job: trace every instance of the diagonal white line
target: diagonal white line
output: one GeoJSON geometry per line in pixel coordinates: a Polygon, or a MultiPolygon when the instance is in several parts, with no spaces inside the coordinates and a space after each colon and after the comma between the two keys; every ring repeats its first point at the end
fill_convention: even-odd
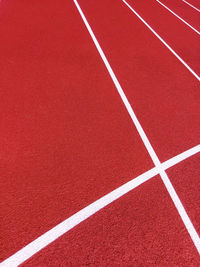
{"type": "Polygon", "coordinates": [[[136,12],[125,0],[120,0],[123,1],[126,6],[143,22],[152,32],[163,44],[167,47],[180,62],[195,76],[198,81],[200,81],[200,77],[198,75],[184,60],[169,46],[162,38],[159,34],[155,32],[151,26],[136,12]]]}
{"type": "MultiPolygon", "coordinates": [[[[125,184],[86,207],[69,218],[53,228],[35,240],[1,263],[1,266],[4,267],[8,266],[11,267],[19,265],[62,235],[101,209],[120,197],[141,184],[158,174],[160,174],[163,181],[185,225],[188,230],[193,241],[198,251],[200,252],[200,240],[183,206],[165,172],[162,167],[162,165],[159,160],[148,139],[134,113],[114,73],[101,48],[79,5],[76,0],[73,0],[89,32],[104,63],[127,109],[127,110],[133,121],[156,167],[144,173],[136,178],[125,184]]],[[[177,158],[174,162],[178,163],[177,158]]],[[[183,159],[179,156],[180,161],[183,159]]]]}
{"type": "Polygon", "coordinates": [[[136,178],[125,184],[108,194],[99,199],[70,217],[53,228],[44,234],[33,241],[13,255],[0,264],[1,267],[13,267],[17,266],[22,263],[28,259],[36,253],[57,239],[57,238],[66,233],[74,227],[91,216],[92,215],[123,195],[127,193],[141,184],[153,177],[159,173],[158,169],[156,167],[144,173],[136,178]]]}
{"type": "Polygon", "coordinates": [[[174,157],[162,163],[161,167],[165,170],[169,168],[186,159],[194,155],[199,152],[200,152],[200,145],[198,145],[194,147],[174,157]]]}
{"type": "Polygon", "coordinates": [[[200,254],[200,240],[199,236],[194,227],[188,215],[187,214],[185,209],[173,186],[168,177],[168,176],[164,170],[160,170],[160,175],[173,202],[176,207],[181,218],[190,236],[194,243],[199,254],[200,254]]]}
{"type": "Polygon", "coordinates": [[[110,65],[102,49],[93,32],[88,22],[79,5],[77,1],[73,0],[76,6],[91,37],[103,61],[109,73],[122,100],[131,118],[145,145],[155,165],[159,165],[161,163],[160,162],[145,133],[134,112],[122,88],[110,65]]]}
{"type": "MultiPolygon", "coordinates": [[[[17,252],[8,258],[0,264],[1,267],[15,267],[21,264],[28,259],[51,243],[64,234],[103,208],[127,193],[145,182],[152,178],[159,173],[160,170],[155,167],[154,168],[142,174],[136,178],[130,181],[104,196],[76,213],[56,226],[39,237],[17,252]]],[[[162,163],[161,167],[164,169],[167,169],[199,152],[200,152],[200,145],[198,145],[162,163]]]]}
{"type": "Polygon", "coordinates": [[[190,6],[197,11],[200,12],[200,10],[191,4],[184,0],[181,0],[190,6]]]}
{"type": "Polygon", "coordinates": [[[198,34],[200,35],[200,32],[197,30],[187,22],[178,15],[165,5],[161,2],[158,0],[156,0],[157,2],[165,8],[179,19],[194,31],[198,34]]]}
{"type": "MultiPolygon", "coordinates": [[[[78,0],[73,0],[77,8],[94,43],[107,69],[111,77],[120,96],[139,134],[150,156],[156,167],[160,170],[159,172],[163,182],[165,185],[178,211],[178,212],[182,219],[185,226],[189,233],[191,238],[199,253],[200,253],[200,240],[198,235],[193,225],[182,204],[165,171],[161,168],[161,164],[153,148],[144,131],[133,110],[123,90],[112,69],[103,51],[92,30],[88,22],[77,1],[78,0]]],[[[125,2],[127,1],[121,0],[127,4],[130,9],[145,23],[143,19],[125,2]]]]}

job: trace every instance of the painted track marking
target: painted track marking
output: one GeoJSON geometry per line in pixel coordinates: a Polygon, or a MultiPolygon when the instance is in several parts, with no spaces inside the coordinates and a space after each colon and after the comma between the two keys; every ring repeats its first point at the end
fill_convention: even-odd
{"type": "Polygon", "coordinates": [[[200,35],[200,32],[197,30],[187,22],[178,15],[165,5],[161,2],[158,0],[156,0],[156,1],[170,12],[175,16],[189,27],[198,34],[200,35]]]}
{"type": "MultiPolygon", "coordinates": [[[[64,234],[100,210],[119,198],[135,188],[149,180],[155,176],[160,173],[160,168],[155,167],[150,170],[144,173],[121,186],[79,211],[70,217],[54,227],[30,243],[8,258],[0,264],[1,267],[15,267],[21,264],[28,259],[51,243],[64,234]]],[[[195,154],[200,152],[200,144],[166,161],[161,164],[162,170],[165,170],[194,155],[195,154]]]]}
{"type": "Polygon", "coordinates": [[[200,81],[200,77],[198,75],[184,60],[169,46],[162,38],[159,34],[155,32],[151,26],[136,12],[125,0],[120,0],[123,1],[126,6],[143,22],[151,31],[164,45],[168,48],[181,63],[195,76],[198,81],[200,81]]]}
{"type": "Polygon", "coordinates": [[[184,0],[181,0],[190,6],[197,11],[200,12],[200,10],[191,4],[184,0]]]}
{"type": "MultiPolygon", "coordinates": [[[[161,167],[161,163],[156,154],[142,127],[133,110],[121,86],[110,65],[103,51],[92,30],[84,14],[77,1],[78,0],[73,0],[86,27],[99,53],[111,77],[120,96],[133,122],[146,148],[152,160],[159,171],[159,173],[166,188],[173,201],[176,208],[195,246],[200,255],[200,240],[198,234],[195,229],[189,217],[186,212],[184,207],[170,181],[168,176],[165,171],[161,167]]],[[[145,23],[141,17],[125,2],[127,1],[121,0],[127,4],[130,9],[145,23]]],[[[198,79],[200,80],[199,76],[198,79]]]]}
{"type": "MultiPolygon", "coordinates": [[[[177,209],[184,211],[184,209],[179,199],[180,198],[176,199],[178,197],[167,175],[164,171],[169,166],[171,167],[174,161],[175,164],[194,154],[195,153],[199,152],[199,145],[194,149],[190,149],[191,153],[184,152],[179,155],[175,157],[176,160],[171,159],[161,164],[151,145],[139,122],[136,117],[117,79],[100,46],[89,25],[76,0],[73,0],[89,32],[101,56],[122,99],[139,133],[144,143],[156,166],[152,169],[148,171],[115,190],[98,200],[88,206],[75,214],[63,222],[53,228],[20,250],[12,256],[0,264],[2,266],[17,266],[49,244],[81,222],[85,220],[96,212],[128,192],[151,178],[158,174],[161,174],[164,183],[175,199],[175,205],[177,204],[177,209]],[[113,198],[109,199],[111,195],[113,198]],[[186,158],[186,153],[188,155],[186,158]]],[[[189,217],[185,214],[184,216],[188,217],[187,225],[186,227],[191,234],[195,231],[194,227],[189,227],[191,226],[189,217]]],[[[199,252],[198,245],[200,248],[200,241],[197,233],[196,239],[196,243],[194,242],[199,252]]]]}

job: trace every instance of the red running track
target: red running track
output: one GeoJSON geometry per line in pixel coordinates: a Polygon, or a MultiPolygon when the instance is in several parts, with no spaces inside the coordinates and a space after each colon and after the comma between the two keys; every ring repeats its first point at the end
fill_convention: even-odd
{"type": "Polygon", "coordinates": [[[162,0],[161,2],[164,4],[188,23],[199,31],[200,31],[200,13],[194,9],[192,8],[181,0],[162,0]]]}
{"type": "MultiPolygon", "coordinates": [[[[73,1],[31,1],[7,0],[0,3],[1,69],[1,112],[0,137],[1,159],[0,163],[1,177],[1,228],[0,259],[4,260],[47,231],[76,212],[128,181],[152,168],[153,164],[128,114],[75,6],[73,1]]],[[[200,92],[199,83],[195,78],[121,1],[90,1],[81,0],[79,2],[94,32],[160,160],[164,161],[200,143],[199,112],[199,102],[200,92]]],[[[25,265],[39,266],[58,265],[117,265],[145,265],[156,264],[162,266],[176,265],[181,266],[197,266],[199,260],[198,253],[159,176],[157,176],[116,201],[84,222],[31,258],[25,265]]],[[[167,172],[196,229],[199,233],[199,172],[199,154],[171,168],[167,172]]],[[[169,16],[174,24],[173,35],[185,28],[163,9],[163,16],[169,16]]],[[[191,33],[186,29],[185,48],[188,44],[186,40],[191,33]]],[[[192,63],[196,60],[195,55],[188,53],[192,63]]],[[[178,49],[177,40],[173,40],[174,49],[178,49]]],[[[190,38],[196,46],[196,38],[190,38]]]]}
{"type": "Polygon", "coordinates": [[[199,0],[190,0],[185,2],[190,3],[188,4],[192,5],[198,9],[200,9],[200,4],[199,0]]]}
{"type": "MultiPolygon", "coordinates": [[[[200,59],[200,36],[175,16],[167,10],[155,0],[151,0],[147,1],[143,0],[142,1],[138,0],[133,1],[129,0],[126,2],[129,3],[150,25],[172,48],[200,77],[200,69],[199,65],[200,59]]],[[[199,16],[199,27],[200,25],[200,13],[199,16]]]]}
{"type": "Polygon", "coordinates": [[[198,100],[200,95],[199,82],[185,67],[152,33],[131,11],[121,0],[117,0],[114,7],[111,0],[98,2],[94,4],[91,0],[81,0],[80,3],[89,22],[92,26],[98,40],[123,88],[145,131],[161,161],[166,160],[199,143],[200,138],[199,123],[199,118],[200,108],[198,100]],[[129,25],[135,25],[131,29],[129,25]]]}
{"type": "Polygon", "coordinates": [[[78,14],[74,5],[71,1],[61,1],[56,5],[52,2],[47,1],[36,5],[30,2],[11,1],[3,5],[2,24],[5,38],[1,45],[3,68],[0,84],[3,89],[1,100],[1,161],[0,165],[1,173],[1,196],[4,201],[1,204],[1,218],[2,228],[1,233],[2,259],[10,255],[37,237],[82,208],[129,180],[150,169],[153,165],[134,126],[130,121],[129,117],[99,56],[78,14]],[[10,28],[10,35],[6,32],[10,28]]]}
{"type": "Polygon", "coordinates": [[[197,253],[193,251],[191,242],[187,237],[187,233],[184,228],[162,183],[158,177],[156,177],[137,188],[87,220],[71,231],[68,235],[64,236],[38,254],[21,266],[57,266],[60,264],[62,266],[89,266],[100,266],[104,265],[115,266],[170,266],[197,266],[199,258],[197,253]]]}

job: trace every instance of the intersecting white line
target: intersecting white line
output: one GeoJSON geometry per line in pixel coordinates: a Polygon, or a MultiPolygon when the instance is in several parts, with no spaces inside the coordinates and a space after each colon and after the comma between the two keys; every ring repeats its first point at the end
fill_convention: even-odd
{"type": "Polygon", "coordinates": [[[174,15],[180,20],[184,23],[194,31],[198,34],[200,35],[200,32],[197,30],[187,22],[178,15],[165,5],[161,2],[158,0],[156,0],[156,1],[170,12],[174,15]]]}
{"type": "Polygon", "coordinates": [[[200,10],[191,4],[184,0],[181,0],[193,8],[197,11],[200,12],[200,10]]]}
{"type": "Polygon", "coordinates": [[[162,163],[161,167],[165,170],[169,168],[186,159],[194,155],[199,152],[200,152],[200,145],[198,145],[194,147],[174,157],[162,163]]]}
{"type": "MultiPolygon", "coordinates": [[[[45,233],[36,239],[14,254],[8,258],[0,264],[1,267],[15,267],[21,264],[28,259],[51,243],[64,234],[103,208],[135,188],[144,183],[155,176],[160,173],[160,168],[155,167],[150,170],[144,173],[121,186],[79,211],[50,230],[45,233]]],[[[165,170],[173,166],[199,152],[200,152],[200,144],[166,161],[161,164],[161,169],[165,170]]]]}
{"type": "MultiPolygon", "coordinates": [[[[78,0],[73,0],[87,29],[100,55],[111,77],[120,96],[133,122],[146,148],[151,158],[155,165],[159,169],[159,173],[166,188],[173,201],[176,208],[195,246],[200,255],[200,239],[187,213],[186,212],[184,207],[168,177],[165,171],[161,168],[161,164],[150,142],[143,129],[132,108],[120,84],[109,63],[103,51],[92,30],[84,14],[77,1],[78,0]]],[[[132,7],[125,2],[127,1],[121,0],[127,4],[130,9],[145,23],[143,19],[131,8],[132,7]]]]}
{"type": "Polygon", "coordinates": [[[99,199],[70,217],[53,228],[20,250],[16,253],[0,264],[1,267],[14,267],[19,265],[52,242],[62,235],[66,233],[71,229],[101,209],[120,197],[128,192],[146,181],[159,173],[158,169],[156,167],[141,175],[127,183],[123,185],[115,190],[99,199]]]}
{"type": "Polygon", "coordinates": [[[200,77],[198,75],[184,60],[169,46],[159,34],[155,32],[151,26],[134,10],[125,0],[120,0],[123,1],[126,6],[143,22],[152,32],[164,45],[168,48],[181,63],[195,76],[198,81],[200,81],[200,77]]]}
{"type": "Polygon", "coordinates": [[[141,126],[118,81],[93,32],[82,11],[77,1],[73,0],[89,32],[104,63],[118,91],[127,110],[139,133],[141,138],[153,161],[156,167],[144,173],[136,178],[125,184],[99,199],[56,226],[20,250],[0,264],[1,267],[14,267],[19,265],[62,235],[66,233],[71,229],[112,202],[153,177],[159,173],[176,207],[192,239],[199,253],[200,253],[200,239],[182,204],[171,183],[165,171],[168,167],[173,165],[200,151],[200,145],[197,146],[163,163],[160,162],[148,139],[141,126]]]}

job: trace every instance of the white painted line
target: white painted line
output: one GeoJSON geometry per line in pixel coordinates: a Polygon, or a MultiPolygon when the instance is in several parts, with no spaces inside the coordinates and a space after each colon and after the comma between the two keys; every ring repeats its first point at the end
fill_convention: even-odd
{"type": "Polygon", "coordinates": [[[151,26],[136,12],[125,0],[120,0],[123,1],[126,6],[143,22],[152,32],[164,45],[168,48],[181,63],[195,76],[198,81],[200,81],[200,77],[197,74],[183,59],[168,45],[162,38],[159,34],[155,32],[151,26]]]}
{"type": "Polygon", "coordinates": [[[165,170],[188,158],[200,152],[200,145],[198,145],[194,147],[174,157],[162,163],[161,167],[165,170]]]}
{"type": "Polygon", "coordinates": [[[200,35],[200,32],[193,27],[178,15],[165,5],[161,2],[158,0],[156,0],[156,1],[170,12],[174,15],[180,20],[184,23],[194,31],[198,34],[200,35]]]}
{"type": "Polygon", "coordinates": [[[121,186],[115,190],[99,199],[70,217],[53,228],[44,234],[33,241],[0,264],[1,267],[15,267],[21,264],[32,256],[51,243],[61,236],[66,233],[77,225],[85,220],[106,206],[119,198],[130,191],[148,180],[158,174],[158,170],[155,166],[154,168],[144,173],[136,178],[121,186]]]}
{"type": "Polygon", "coordinates": [[[164,170],[161,170],[160,175],[164,184],[165,184],[167,190],[174,204],[177,209],[180,216],[195,246],[199,254],[200,254],[200,240],[199,236],[194,227],[187,213],[174,188],[168,177],[168,176],[164,170]]]}
{"type": "MultiPolygon", "coordinates": [[[[126,96],[110,65],[104,53],[93,32],[86,18],[77,1],[78,0],[73,0],[79,12],[88,31],[101,57],[111,77],[120,96],[133,122],[146,148],[151,158],[155,165],[159,170],[162,179],[172,199],[178,211],[179,215],[180,215],[187,230],[189,229],[191,231],[188,231],[199,253],[200,253],[200,240],[196,231],[180,200],[173,187],[165,171],[161,168],[161,164],[153,148],[144,131],[133,110],[126,96]]],[[[126,1],[122,0],[145,24],[154,32],[154,30],[132,9],[130,5],[127,4],[126,1]]],[[[179,59],[180,57],[172,50],[179,59]]],[[[168,46],[165,42],[161,39],[164,44],[168,46]]],[[[199,81],[200,81],[200,77],[197,76],[199,81]]],[[[184,62],[188,66],[189,70],[191,68],[184,62]]],[[[170,51],[172,49],[169,47],[170,51]]]]}
{"type": "MultiPolygon", "coordinates": [[[[2,267],[13,267],[17,266],[51,243],[74,227],[94,214],[101,209],[114,201],[146,181],[158,174],[160,174],[164,183],[172,198],[184,223],[190,234],[193,241],[199,252],[200,252],[200,240],[185,210],[167,176],[159,160],[148,139],[134,113],[131,106],[128,101],[114,73],[101,48],[79,5],[76,0],[73,0],[89,32],[100,55],[126,107],[128,112],[132,119],[156,167],[146,172],[134,179],[111,192],[78,212],[69,218],[59,224],[26,246],[4,261],[0,265],[2,267]]],[[[177,160],[174,162],[178,162],[177,160]]]]}
{"type": "Polygon", "coordinates": [[[123,102],[131,118],[145,145],[155,165],[159,165],[161,163],[160,162],[148,139],[132,108],[120,84],[111,67],[108,61],[93,32],[88,22],[79,5],[77,1],[78,0],[73,0],[79,12],[88,31],[100,55],[108,71],[123,102]]]}
{"type": "Polygon", "coordinates": [[[186,227],[200,255],[200,240],[199,236],[194,227],[189,217],[186,212],[184,207],[176,192],[165,171],[163,171],[188,158],[200,152],[200,145],[198,145],[194,147],[170,159],[162,163],[161,168],[164,169],[160,173],[160,175],[167,189],[167,190],[171,197],[178,211],[180,216],[186,227]]]}
{"type": "Polygon", "coordinates": [[[191,4],[184,0],[181,0],[193,8],[197,11],[200,12],[200,10],[191,4]]]}
{"type": "MultiPolygon", "coordinates": [[[[0,265],[2,267],[15,267],[21,264],[28,259],[51,243],[64,234],[103,208],[127,193],[145,182],[152,178],[160,172],[160,169],[154,167],[154,168],[142,174],[136,178],[130,181],[123,185],[89,205],[59,224],[36,239],[4,261],[0,265]]],[[[162,163],[161,166],[162,169],[167,169],[199,152],[200,152],[200,144],[162,163]]],[[[176,198],[176,194],[174,194],[173,188],[169,190],[173,192],[172,197],[176,198]]],[[[167,186],[171,187],[170,183],[168,186],[168,178],[167,180],[167,186]]],[[[184,215],[184,210],[182,212],[184,215]]],[[[178,202],[180,201],[178,198],[178,202]]]]}

